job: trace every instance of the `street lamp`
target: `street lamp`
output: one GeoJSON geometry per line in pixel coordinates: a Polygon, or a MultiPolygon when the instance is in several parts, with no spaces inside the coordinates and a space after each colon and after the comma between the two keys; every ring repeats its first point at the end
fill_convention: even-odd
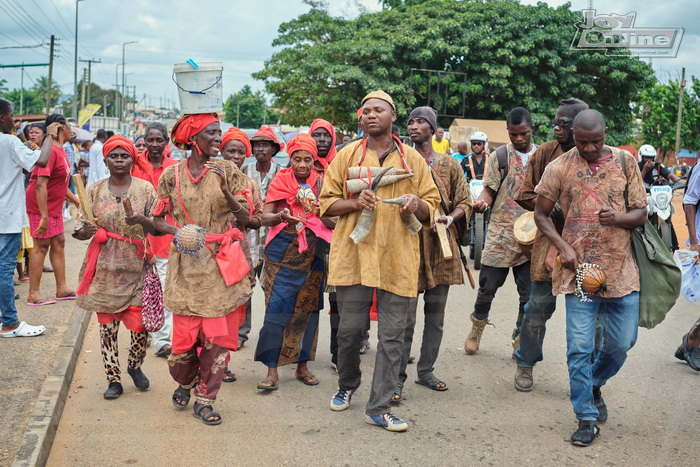
{"type": "MultiPolygon", "coordinates": [[[[115,101],[114,113],[114,117],[119,117],[119,115],[121,115],[119,111],[119,103],[120,99],[118,99],[119,89],[118,68],[123,65],[121,64],[123,63],[117,63],[115,69],[115,93],[114,97],[115,101]]],[[[106,108],[105,111],[106,113],[106,108]]]]}
{"type": "MultiPolygon", "coordinates": [[[[140,42],[138,41],[131,41],[123,43],[122,66],[122,102],[124,102],[123,99],[125,89],[124,85],[125,81],[125,46],[129,44],[132,44],[140,42]]],[[[122,106],[120,116],[120,121],[123,120],[124,114],[124,109],[122,104],[122,106]]]]}
{"type": "Polygon", "coordinates": [[[77,104],[77,79],[78,57],[78,3],[85,0],[76,0],[75,5],[76,9],[75,24],[75,38],[74,61],[74,90],[72,106],[72,119],[78,119],[77,104]]]}

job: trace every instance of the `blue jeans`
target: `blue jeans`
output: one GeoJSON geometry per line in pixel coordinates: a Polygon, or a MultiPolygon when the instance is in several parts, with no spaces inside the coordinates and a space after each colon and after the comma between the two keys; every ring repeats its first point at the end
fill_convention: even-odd
{"type": "Polygon", "coordinates": [[[583,302],[573,294],[566,295],[566,316],[567,362],[570,380],[570,397],[576,416],[579,420],[597,420],[598,414],[593,398],[593,389],[601,387],[620,370],[627,356],[627,352],[634,346],[637,338],[639,311],[639,292],[633,292],[623,297],[615,298],[598,298],[591,302],[583,302]],[[599,323],[602,331],[601,340],[593,361],[596,336],[596,319],[599,323]]]}
{"type": "Polygon", "coordinates": [[[533,367],[538,362],[543,360],[543,343],[546,331],[546,323],[551,317],[555,310],[556,304],[556,298],[552,294],[552,287],[551,282],[532,282],[529,301],[524,307],[523,319],[520,328],[520,344],[515,353],[516,364],[520,366],[533,367]]]}
{"type": "Polygon", "coordinates": [[[1,319],[3,326],[12,326],[18,323],[17,310],[15,306],[14,270],[16,266],[17,258],[21,245],[21,232],[14,234],[0,234],[0,311],[2,314],[1,319]]]}

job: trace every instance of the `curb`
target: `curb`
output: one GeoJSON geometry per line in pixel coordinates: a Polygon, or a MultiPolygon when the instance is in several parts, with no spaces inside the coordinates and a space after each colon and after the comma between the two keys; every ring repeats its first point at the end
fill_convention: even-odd
{"type": "Polygon", "coordinates": [[[92,314],[76,306],[51,368],[41,387],[38,397],[21,441],[19,449],[11,465],[15,467],[34,466],[44,466],[48,459],[60,419],[64,408],[72,378],[83,343],[83,339],[92,314]]]}

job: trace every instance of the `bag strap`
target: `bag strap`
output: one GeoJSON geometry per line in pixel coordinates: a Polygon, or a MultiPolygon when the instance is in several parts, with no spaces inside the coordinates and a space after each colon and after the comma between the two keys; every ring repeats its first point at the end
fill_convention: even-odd
{"type": "MultiPolygon", "coordinates": [[[[175,171],[175,181],[177,197],[178,197],[179,204],[189,224],[193,224],[193,223],[185,207],[181,196],[180,181],[180,169],[179,164],[175,171]]],[[[186,160],[184,163],[187,164],[186,160]]]]}
{"type": "Polygon", "coordinates": [[[508,157],[507,144],[503,145],[496,149],[496,153],[499,166],[499,170],[501,174],[501,182],[505,179],[508,173],[508,157]]]}
{"type": "Polygon", "coordinates": [[[625,175],[625,184],[624,195],[626,211],[629,211],[628,196],[628,185],[627,176],[626,163],[625,150],[619,150],[621,167],[624,175],[625,175]]]}

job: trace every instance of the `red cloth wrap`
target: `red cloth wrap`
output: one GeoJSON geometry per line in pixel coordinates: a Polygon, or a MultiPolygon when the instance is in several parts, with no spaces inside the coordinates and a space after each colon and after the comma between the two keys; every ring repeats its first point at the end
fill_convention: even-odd
{"type": "Polygon", "coordinates": [[[236,127],[232,127],[224,133],[222,137],[221,150],[223,151],[224,147],[228,142],[233,140],[241,142],[245,146],[246,150],[246,157],[250,157],[252,154],[252,149],[249,137],[242,131],[236,127]]]}
{"type": "Polygon", "coordinates": [[[221,234],[217,234],[207,233],[205,239],[207,243],[218,243],[222,246],[219,248],[224,248],[234,241],[241,241],[244,237],[240,230],[236,228],[229,228],[225,233],[221,234]]]}
{"type": "Polygon", "coordinates": [[[184,150],[190,150],[194,147],[194,143],[190,141],[191,137],[196,135],[206,128],[209,124],[220,121],[216,114],[190,114],[182,117],[175,123],[171,131],[171,142],[177,147],[184,150]]]}
{"type": "Polygon", "coordinates": [[[98,323],[103,324],[109,324],[115,321],[123,322],[127,329],[134,332],[146,332],[142,319],[142,307],[132,305],[123,311],[118,313],[96,313],[97,315],[98,323]]]}
{"type": "Polygon", "coordinates": [[[315,140],[308,134],[304,133],[300,133],[289,142],[287,148],[287,152],[291,158],[294,152],[301,150],[308,152],[316,159],[318,158],[318,152],[315,140]]]}
{"type": "Polygon", "coordinates": [[[147,156],[145,154],[138,154],[137,150],[132,141],[119,135],[115,135],[107,140],[102,147],[103,157],[105,158],[115,149],[119,147],[129,152],[134,162],[144,174],[149,175],[153,173],[152,165],[148,161],[147,156]]]}
{"type": "MultiPolygon", "coordinates": [[[[317,119],[312,122],[309,132],[310,135],[313,135],[314,131],[320,128],[322,128],[329,132],[331,139],[330,148],[325,158],[316,156],[316,160],[323,166],[324,172],[335,157],[337,153],[336,148],[336,134],[333,125],[329,122],[323,119],[317,119]]],[[[288,154],[292,154],[289,150],[288,154]]]]}
{"type": "Polygon", "coordinates": [[[131,244],[137,246],[137,256],[142,259],[151,255],[146,249],[145,243],[143,240],[127,238],[118,234],[106,231],[104,228],[98,228],[97,232],[93,237],[87,251],[87,261],[85,271],[81,282],[76,291],[76,295],[87,295],[96,271],[97,262],[102,244],[106,242],[108,238],[120,240],[131,244]]]}
{"type": "Polygon", "coordinates": [[[238,350],[238,329],[243,324],[245,317],[245,305],[241,305],[226,316],[214,318],[207,318],[192,316],[185,316],[173,314],[172,353],[176,355],[183,354],[190,350],[198,343],[202,344],[204,335],[213,344],[231,350],[238,350]]]}
{"type": "MultiPolygon", "coordinates": [[[[305,229],[309,228],[320,238],[330,243],[332,236],[332,231],[326,227],[314,213],[315,212],[306,213],[297,200],[297,195],[300,185],[295,176],[292,168],[278,170],[277,174],[270,184],[266,198],[264,203],[269,203],[284,200],[288,203],[292,215],[304,224],[297,232],[299,244],[299,252],[303,253],[307,248],[305,229]]],[[[270,228],[267,236],[266,245],[288,224],[283,222],[270,228]]],[[[312,171],[307,179],[305,184],[311,187],[315,187],[320,176],[317,172],[312,171]]],[[[289,147],[293,147],[291,141],[289,147]]]]}
{"type": "Polygon", "coordinates": [[[256,133],[251,140],[253,141],[260,140],[266,140],[278,145],[279,147],[278,153],[285,148],[285,144],[278,141],[272,128],[266,126],[262,126],[256,133]]]}
{"type": "Polygon", "coordinates": [[[159,199],[158,203],[157,203],[153,213],[154,216],[158,216],[162,215],[164,211],[167,213],[171,213],[171,209],[170,200],[169,198],[159,198],[159,199]]]}

